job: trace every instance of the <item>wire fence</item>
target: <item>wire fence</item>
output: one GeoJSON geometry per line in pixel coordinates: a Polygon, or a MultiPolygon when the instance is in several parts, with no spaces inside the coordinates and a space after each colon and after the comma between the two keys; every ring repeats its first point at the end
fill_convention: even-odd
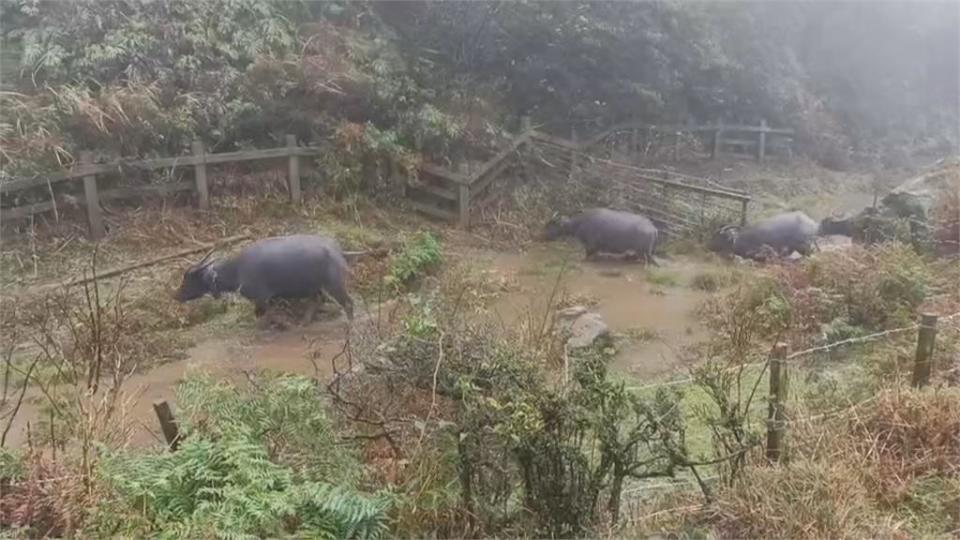
{"type": "MultiPolygon", "coordinates": [[[[918,322],[907,326],[883,331],[863,336],[854,337],[794,352],[787,355],[785,360],[790,361],[820,353],[831,351],[844,346],[878,341],[883,338],[918,330],[921,326],[918,322]]],[[[627,386],[628,390],[638,392],[665,387],[679,386],[694,383],[697,379],[691,376],[666,382],[639,386],[627,386]]],[[[761,361],[734,365],[722,370],[727,372],[768,365],[769,359],[761,361]]],[[[941,322],[950,321],[960,316],[960,311],[951,315],[939,318],[941,322]]]]}
{"type": "MultiPolygon", "coordinates": [[[[763,361],[726,367],[723,372],[742,370],[753,367],[764,368],[757,374],[758,382],[772,362],[778,362],[781,368],[789,363],[820,353],[831,351],[844,346],[881,341],[891,337],[918,330],[918,351],[916,363],[929,362],[933,347],[934,332],[938,323],[948,322],[960,317],[960,311],[943,317],[933,318],[928,315],[922,317],[922,322],[899,328],[891,329],[863,336],[854,337],[786,354],[781,351],[779,359],[776,347],[769,358],[763,361]],[[924,330],[929,332],[925,339],[924,330]]],[[[788,427],[851,415],[877,400],[879,395],[873,395],[855,403],[817,414],[802,417],[784,413],[781,400],[786,395],[780,395],[772,378],[782,376],[783,372],[771,370],[771,391],[776,393],[769,396],[770,408],[765,420],[768,428],[767,439],[767,458],[779,462],[783,435],[788,427]],[[770,437],[779,431],[772,442],[770,437]]],[[[679,478],[674,481],[643,484],[629,487],[622,492],[626,496],[636,496],[649,491],[696,488],[697,484],[690,478],[679,478]]],[[[693,376],[667,382],[626,388],[636,392],[684,385],[696,382],[693,376]]],[[[722,479],[720,474],[700,478],[700,482],[709,483],[722,479]]],[[[915,371],[914,386],[920,386],[927,383],[922,380],[918,382],[915,371]]],[[[761,445],[757,443],[747,449],[761,445]]]]}

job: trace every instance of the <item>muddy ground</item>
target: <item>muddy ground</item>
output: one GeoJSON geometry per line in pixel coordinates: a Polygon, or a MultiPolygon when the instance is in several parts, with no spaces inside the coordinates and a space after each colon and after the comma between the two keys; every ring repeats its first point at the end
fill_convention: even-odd
{"type": "MultiPolygon", "coordinates": [[[[561,273],[558,290],[569,302],[583,304],[600,312],[616,338],[612,366],[623,376],[644,382],[678,370],[684,349],[707,336],[695,312],[708,293],[690,287],[694,275],[716,267],[720,263],[682,256],[661,259],[659,268],[621,261],[584,262],[582,251],[571,243],[536,244],[526,251],[507,252],[473,248],[448,251],[448,258],[475,260],[475,266],[490,278],[511,284],[492,303],[489,313],[507,325],[518,325],[529,311],[541,312],[561,273]]],[[[173,387],[191,371],[203,371],[230,381],[242,381],[251,373],[262,370],[302,374],[327,379],[334,371],[330,361],[342,353],[349,324],[334,304],[327,303],[316,321],[307,325],[292,325],[284,329],[246,325],[221,325],[218,331],[194,337],[195,344],[186,350],[185,357],[130,376],[124,387],[135,397],[125,415],[133,427],[132,446],[160,445],[161,437],[151,404],[162,399],[174,402],[173,387]]],[[[8,436],[7,446],[16,447],[26,443],[28,422],[34,426],[41,417],[42,394],[33,391],[8,436]]],[[[373,318],[385,316],[386,311],[360,305],[354,325],[372,324],[373,318]]],[[[241,301],[234,300],[231,309],[250,308],[241,301]]]]}
{"type": "MultiPolygon", "coordinates": [[[[709,294],[691,285],[696,275],[717,270],[731,263],[698,254],[661,257],[659,267],[652,268],[633,263],[613,261],[585,262],[581,250],[571,242],[491,248],[489,242],[462,242],[454,232],[443,247],[448,261],[467,261],[475,268],[508,285],[491,304],[489,313],[507,325],[518,325],[530,310],[542,310],[562,271],[559,286],[568,302],[583,304],[601,314],[615,336],[611,366],[622,376],[642,384],[666,377],[685,368],[686,349],[709,337],[696,312],[709,294]]],[[[132,446],[148,446],[162,443],[152,405],[158,399],[174,402],[173,387],[190,372],[199,370],[227,380],[242,381],[253,371],[268,370],[329,378],[333,372],[331,361],[343,351],[348,325],[336,306],[329,303],[317,321],[307,325],[295,325],[283,330],[256,327],[252,322],[251,309],[243,300],[207,300],[185,308],[185,317],[205,321],[189,328],[168,330],[165,336],[190,343],[180,358],[168,359],[131,376],[124,387],[134,398],[125,415],[133,427],[132,446]]],[[[43,414],[43,395],[33,387],[7,438],[7,447],[20,447],[27,441],[28,423],[34,431],[43,414]]],[[[861,189],[838,190],[838,196],[818,199],[817,210],[808,211],[815,219],[835,210],[855,211],[872,202],[873,194],[861,189]]],[[[125,279],[175,287],[186,261],[178,260],[129,274],[125,279]]],[[[403,229],[438,228],[426,222],[391,223],[389,216],[377,214],[377,234],[390,239],[403,229]]],[[[384,314],[369,299],[358,303],[356,326],[384,314]]],[[[758,207],[757,215],[788,206],[807,207],[802,203],[778,203],[758,207]]],[[[764,180],[776,183],[796,181],[768,171],[761,171],[764,180]]],[[[262,223],[248,230],[256,237],[265,234],[262,223]]],[[[820,247],[830,249],[837,246],[836,240],[824,240],[820,247]]],[[[272,222],[275,234],[287,228],[272,222]]],[[[255,217],[259,210],[251,208],[246,212],[255,217]]],[[[371,228],[363,223],[364,237],[371,228]]],[[[296,229],[313,228],[305,223],[296,229]]],[[[141,252],[132,258],[147,256],[141,252]]],[[[14,288],[24,285],[9,283],[14,288]]]]}

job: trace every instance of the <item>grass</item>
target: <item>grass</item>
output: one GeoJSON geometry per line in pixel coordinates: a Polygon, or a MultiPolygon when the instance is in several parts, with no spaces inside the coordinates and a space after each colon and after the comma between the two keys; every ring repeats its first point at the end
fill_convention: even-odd
{"type": "Polygon", "coordinates": [[[633,327],[624,332],[624,337],[632,341],[640,343],[662,340],[661,334],[655,329],[647,327],[633,327]]]}
{"type": "Polygon", "coordinates": [[[646,280],[647,282],[660,287],[677,287],[680,283],[676,275],[663,270],[652,269],[648,269],[646,273],[646,280]]]}
{"type": "Polygon", "coordinates": [[[723,269],[709,270],[699,272],[690,278],[689,286],[694,289],[706,292],[715,292],[724,288],[735,285],[741,282],[745,278],[743,270],[732,268],[721,268],[723,269]]]}

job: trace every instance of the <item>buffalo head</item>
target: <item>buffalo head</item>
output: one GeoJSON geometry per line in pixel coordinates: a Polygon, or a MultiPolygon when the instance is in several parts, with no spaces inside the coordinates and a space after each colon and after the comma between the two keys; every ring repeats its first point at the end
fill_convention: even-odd
{"type": "Polygon", "coordinates": [[[555,217],[546,224],[542,233],[541,238],[546,241],[551,241],[570,233],[569,229],[572,221],[569,217],[555,217]]]}
{"type": "Polygon", "coordinates": [[[821,220],[819,227],[818,234],[822,236],[836,235],[851,236],[851,217],[847,215],[832,215],[821,220]]]}
{"type": "Polygon", "coordinates": [[[737,237],[739,233],[739,227],[734,225],[726,225],[717,230],[712,237],[708,244],[708,248],[712,251],[724,254],[728,254],[733,252],[737,237]]]}
{"type": "Polygon", "coordinates": [[[214,295],[215,297],[219,296],[215,284],[215,273],[210,267],[216,260],[209,260],[214,250],[211,250],[197,263],[188,268],[184,274],[181,285],[174,297],[180,302],[185,302],[199,298],[209,293],[214,295]]]}

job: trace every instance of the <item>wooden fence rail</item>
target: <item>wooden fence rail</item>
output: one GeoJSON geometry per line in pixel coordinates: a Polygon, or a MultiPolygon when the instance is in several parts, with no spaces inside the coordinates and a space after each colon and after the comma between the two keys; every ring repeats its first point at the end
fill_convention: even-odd
{"type": "MultiPolygon", "coordinates": [[[[84,195],[77,203],[86,207],[91,238],[100,239],[105,233],[101,202],[147,195],[194,191],[199,209],[209,208],[208,167],[212,165],[250,161],[287,159],[287,182],[291,202],[302,203],[300,176],[302,156],[316,156],[321,148],[312,146],[298,146],[294,135],[286,135],[284,147],[217,153],[207,153],[201,141],[194,142],[189,155],[135,160],[118,160],[108,163],[94,164],[89,153],[84,153],[79,161],[68,170],[35,178],[24,178],[0,183],[0,195],[47,186],[51,200],[13,207],[0,209],[0,222],[21,219],[43,212],[57,211],[57,202],[52,186],[57,183],[83,179],[84,195]],[[126,186],[100,191],[97,176],[136,171],[179,168],[194,167],[194,181],[144,186],[126,186]]],[[[425,163],[420,166],[421,183],[408,187],[407,194],[413,207],[424,213],[459,223],[464,229],[470,225],[471,208],[493,197],[491,186],[498,177],[514,163],[522,148],[534,142],[554,145],[569,150],[570,175],[576,174],[591,157],[585,153],[604,138],[597,137],[581,142],[559,138],[531,129],[529,119],[524,117],[521,122],[522,131],[504,149],[484,163],[472,174],[461,174],[435,164],[425,163]]],[[[672,180],[666,171],[651,174],[609,160],[607,165],[625,167],[624,172],[636,176],[637,180],[712,197],[733,198],[742,201],[744,220],[749,196],[729,190],[693,185],[680,176],[672,180]]],[[[604,134],[640,127],[629,123],[613,127],[604,134]]],[[[758,133],[765,134],[790,131],[764,127],[758,133]]],[[[724,126],[724,129],[752,128],[748,126],[724,126]]]]}
{"type": "Polygon", "coordinates": [[[708,142],[711,160],[735,149],[743,149],[743,153],[749,153],[758,161],[764,161],[772,145],[784,149],[788,155],[792,155],[792,146],[795,133],[793,129],[769,127],[764,119],[757,125],[725,124],[721,121],[707,125],[654,125],[631,121],[614,125],[589,139],[588,145],[595,146],[606,140],[619,139],[626,143],[628,150],[632,152],[638,150],[641,132],[648,141],[654,133],[673,137],[673,160],[679,160],[680,143],[684,134],[693,134],[704,136],[708,142]]]}
{"type": "Polygon", "coordinates": [[[83,199],[76,202],[86,207],[90,234],[93,239],[100,239],[105,233],[101,205],[105,201],[155,194],[167,194],[182,191],[194,191],[197,195],[197,206],[202,209],[209,208],[209,190],[207,178],[207,167],[211,165],[259,160],[288,159],[288,188],[292,202],[299,204],[302,200],[300,185],[300,158],[317,154],[321,150],[317,147],[298,147],[294,135],[287,135],[285,147],[207,154],[201,141],[195,141],[191,147],[191,155],[135,160],[117,160],[109,163],[94,164],[90,152],[83,152],[75,165],[66,171],[33,178],[18,179],[0,184],[0,194],[8,194],[48,185],[51,193],[51,200],[32,204],[0,209],[0,222],[25,218],[35,214],[58,209],[51,185],[83,178],[84,194],[83,199]],[[100,192],[96,176],[144,170],[173,169],[182,167],[194,167],[194,181],[142,186],[125,186],[100,192]]]}

